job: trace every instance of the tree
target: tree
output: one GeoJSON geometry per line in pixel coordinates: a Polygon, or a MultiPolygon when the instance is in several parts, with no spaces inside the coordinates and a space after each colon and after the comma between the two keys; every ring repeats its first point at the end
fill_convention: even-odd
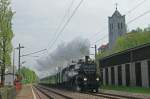
{"type": "Polygon", "coordinates": [[[20,75],[22,76],[22,82],[26,84],[29,83],[34,83],[38,81],[38,77],[35,72],[26,67],[22,67],[20,71],[20,75]]]}
{"type": "Polygon", "coordinates": [[[150,32],[150,25],[147,26],[149,27],[144,28],[144,32],[150,32]]]}
{"type": "Polygon", "coordinates": [[[5,72],[6,66],[7,66],[11,64],[11,56],[12,46],[11,42],[13,37],[12,24],[12,18],[14,13],[12,11],[10,5],[10,1],[8,0],[0,0],[0,60],[2,61],[1,66],[1,83],[3,87],[4,85],[5,78],[4,74],[5,76],[5,72]]]}
{"type": "Polygon", "coordinates": [[[139,33],[143,32],[143,29],[142,29],[138,27],[139,28],[131,30],[131,33],[139,33]]]}
{"type": "Polygon", "coordinates": [[[148,31],[148,27],[149,28],[148,26],[147,31],[142,31],[139,29],[138,28],[136,32],[133,32],[133,31],[123,36],[119,37],[116,41],[115,46],[110,50],[106,50],[105,52],[101,53],[99,53],[98,58],[102,58],[106,56],[108,56],[114,53],[120,52],[128,49],[133,48],[137,46],[139,46],[145,44],[150,43],[150,31],[148,31]]]}

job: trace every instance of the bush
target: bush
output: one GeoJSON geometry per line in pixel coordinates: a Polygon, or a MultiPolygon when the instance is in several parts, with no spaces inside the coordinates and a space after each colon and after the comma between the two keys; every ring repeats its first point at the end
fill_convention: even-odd
{"type": "Polygon", "coordinates": [[[99,53],[97,57],[100,59],[104,57],[108,56],[112,54],[120,52],[128,49],[133,48],[137,46],[139,46],[145,44],[150,43],[150,32],[134,32],[130,33],[125,34],[127,35],[122,36],[117,39],[114,47],[110,50],[106,50],[105,52],[101,53],[99,53]]]}
{"type": "Polygon", "coordinates": [[[16,94],[15,87],[9,86],[7,86],[3,88],[0,88],[0,99],[15,99],[16,94]]]}

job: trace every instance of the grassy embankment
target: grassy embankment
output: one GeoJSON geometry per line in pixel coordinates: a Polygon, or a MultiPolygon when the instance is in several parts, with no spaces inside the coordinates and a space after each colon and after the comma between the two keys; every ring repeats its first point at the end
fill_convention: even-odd
{"type": "Polygon", "coordinates": [[[113,50],[107,50],[104,52],[98,54],[98,59],[102,58],[106,56],[108,56],[112,54],[120,52],[128,49],[133,48],[137,46],[145,44],[150,43],[150,31],[146,32],[134,32],[128,33],[125,35],[117,39],[115,46],[111,49],[113,50]]]}
{"type": "Polygon", "coordinates": [[[101,88],[105,90],[112,90],[119,91],[128,92],[135,93],[148,94],[150,95],[150,88],[134,87],[130,87],[122,86],[102,86],[101,88]]]}

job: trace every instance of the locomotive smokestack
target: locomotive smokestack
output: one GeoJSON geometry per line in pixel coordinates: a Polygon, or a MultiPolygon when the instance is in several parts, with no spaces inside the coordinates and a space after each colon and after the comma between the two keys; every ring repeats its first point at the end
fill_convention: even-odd
{"type": "Polygon", "coordinates": [[[88,63],[89,56],[85,56],[85,63],[88,63]]]}

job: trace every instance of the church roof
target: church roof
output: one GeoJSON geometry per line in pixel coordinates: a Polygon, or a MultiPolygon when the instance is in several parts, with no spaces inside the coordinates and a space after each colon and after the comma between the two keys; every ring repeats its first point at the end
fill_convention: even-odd
{"type": "Polygon", "coordinates": [[[112,16],[113,17],[117,17],[115,16],[120,17],[122,16],[118,10],[116,9],[112,16]]]}

